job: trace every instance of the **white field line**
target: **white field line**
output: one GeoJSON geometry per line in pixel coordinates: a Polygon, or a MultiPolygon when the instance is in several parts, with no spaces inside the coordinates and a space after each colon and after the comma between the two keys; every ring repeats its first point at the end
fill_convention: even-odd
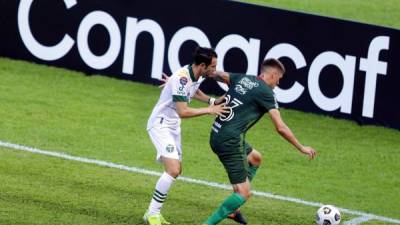
{"type": "Polygon", "coordinates": [[[364,222],[371,220],[373,218],[367,217],[361,216],[363,217],[358,217],[348,221],[344,222],[343,225],[357,225],[364,222]]]}
{"type": "MultiPolygon", "coordinates": [[[[34,148],[6,142],[0,141],[0,147],[4,147],[10,149],[24,151],[38,154],[51,156],[64,159],[81,162],[107,167],[114,168],[131,172],[154,176],[161,176],[160,172],[153,171],[145,169],[135,167],[131,167],[119,164],[104,161],[73,156],[67,154],[54,151],[47,151],[34,148]]],[[[268,198],[291,202],[297,203],[309,206],[319,207],[323,205],[323,203],[313,202],[291,197],[288,197],[271,193],[258,191],[252,191],[253,195],[268,198]]],[[[398,224],[400,224],[400,220],[392,218],[371,214],[360,211],[357,211],[344,208],[338,208],[341,212],[345,213],[359,216],[363,218],[368,218],[368,220],[378,220],[384,222],[388,222],[398,224]]],[[[228,190],[232,190],[231,186],[229,185],[213,182],[186,177],[181,177],[177,178],[180,180],[189,183],[197,184],[228,190]]]]}

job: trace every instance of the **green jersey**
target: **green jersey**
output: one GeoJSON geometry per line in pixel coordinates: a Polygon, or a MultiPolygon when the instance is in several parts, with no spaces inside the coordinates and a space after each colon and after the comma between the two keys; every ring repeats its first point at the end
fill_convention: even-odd
{"type": "Polygon", "coordinates": [[[217,117],[212,126],[211,138],[219,143],[234,139],[241,140],[248,129],[250,129],[263,115],[271,109],[278,108],[278,105],[272,89],[262,80],[255,76],[249,75],[230,73],[230,83],[228,92],[226,94],[225,100],[230,112],[222,116],[217,117]]]}

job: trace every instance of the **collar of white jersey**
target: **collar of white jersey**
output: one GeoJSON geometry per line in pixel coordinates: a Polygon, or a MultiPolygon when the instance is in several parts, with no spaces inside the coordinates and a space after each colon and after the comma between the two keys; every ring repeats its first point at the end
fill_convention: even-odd
{"type": "Polygon", "coordinates": [[[190,75],[190,79],[191,77],[192,82],[197,82],[198,80],[199,79],[196,80],[193,72],[192,65],[193,64],[189,64],[187,67],[190,75]]]}

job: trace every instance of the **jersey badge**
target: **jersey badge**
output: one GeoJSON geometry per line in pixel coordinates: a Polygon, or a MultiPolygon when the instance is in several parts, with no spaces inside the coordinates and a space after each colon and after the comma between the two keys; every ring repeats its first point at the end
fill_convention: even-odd
{"type": "Polygon", "coordinates": [[[184,86],[188,83],[188,81],[187,77],[181,77],[179,80],[180,84],[184,86]]]}
{"type": "Polygon", "coordinates": [[[172,153],[174,150],[174,146],[172,144],[168,144],[166,147],[166,151],[170,153],[172,153]]]}

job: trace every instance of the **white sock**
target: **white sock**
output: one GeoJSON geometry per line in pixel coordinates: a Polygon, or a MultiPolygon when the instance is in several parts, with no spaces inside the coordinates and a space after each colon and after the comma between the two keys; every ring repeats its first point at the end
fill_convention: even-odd
{"type": "Polygon", "coordinates": [[[175,178],[174,178],[168,174],[169,173],[164,172],[157,182],[153,196],[149,206],[148,211],[149,215],[152,215],[160,213],[162,207],[165,200],[167,196],[167,194],[172,184],[175,180],[175,178]]]}

